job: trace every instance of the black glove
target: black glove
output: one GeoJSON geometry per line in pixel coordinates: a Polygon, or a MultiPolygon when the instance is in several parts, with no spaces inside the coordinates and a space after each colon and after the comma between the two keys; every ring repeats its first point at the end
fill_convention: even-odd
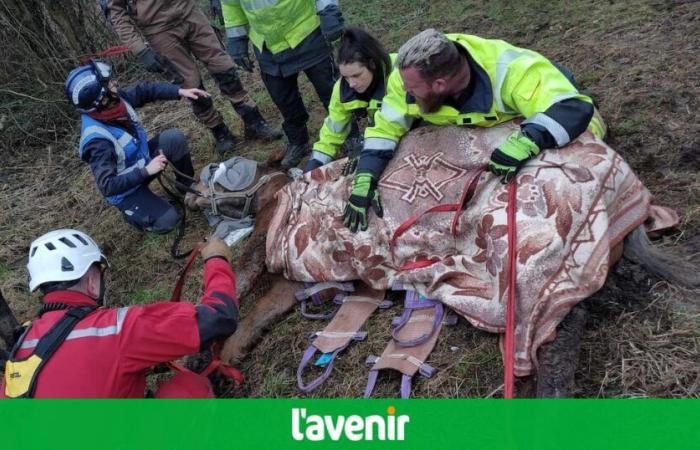
{"type": "Polygon", "coordinates": [[[318,13],[320,21],[320,27],[323,35],[329,42],[333,42],[339,38],[344,30],[344,20],[340,10],[337,5],[329,5],[318,13]]]}
{"type": "Polygon", "coordinates": [[[366,231],[368,227],[368,211],[371,206],[379,218],[383,218],[383,209],[380,198],[379,192],[376,188],[376,184],[369,174],[359,174],[355,176],[352,190],[343,214],[343,224],[348,227],[351,232],[356,232],[358,228],[362,231],[366,231]]]}
{"type": "Polygon", "coordinates": [[[184,83],[184,78],[179,73],[173,64],[166,58],[158,54],[149,47],[145,47],[137,56],[140,62],[148,72],[163,74],[171,83],[180,85],[184,83]]]}
{"type": "Polygon", "coordinates": [[[489,170],[495,174],[502,177],[501,181],[505,184],[509,182],[515,177],[522,166],[531,158],[539,154],[540,150],[538,146],[529,138],[523,134],[516,131],[510,135],[507,140],[492,152],[489,164],[489,170]]]}
{"type": "Polygon", "coordinates": [[[254,61],[250,58],[248,48],[248,37],[232,37],[228,39],[227,48],[229,54],[238,67],[248,72],[252,72],[254,68],[254,61]]]}
{"type": "Polygon", "coordinates": [[[307,162],[304,168],[304,174],[324,165],[324,163],[314,158],[310,158],[307,162]]]}
{"type": "Polygon", "coordinates": [[[349,156],[347,160],[343,166],[341,173],[343,176],[347,176],[353,174],[355,171],[357,167],[359,159],[359,156],[355,157],[349,156]]]}

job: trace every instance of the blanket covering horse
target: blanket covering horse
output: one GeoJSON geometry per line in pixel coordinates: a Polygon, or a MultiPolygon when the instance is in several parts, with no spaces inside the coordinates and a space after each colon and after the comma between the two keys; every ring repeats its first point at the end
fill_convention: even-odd
{"type": "MultiPolygon", "coordinates": [[[[282,272],[288,279],[309,282],[362,280],[374,289],[388,289],[397,284],[412,287],[428,298],[438,299],[479,328],[491,332],[504,333],[508,281],[507,188],[496,176],[482,171],[491,153],[519,124],[514,122],[491,128],[421,127],[404,137],[379,182],[385,218],[369,213],[369,230],[352,234],[342,223],[341,215],[351,188],[352,176],[341,176],[342,160],[310,172],[278,192],[278,205],[268,231],[266,246],[266,262],[270,272],[282,272]],[[466,185],[479,173],[474,195],[459,214],[454,236],[451,229],[455,212],[442,212],[424,215],[389,247],[395,230],[410,217],[438,204],[458,203],[466,185]],[[429,260],[433,264],[412,270],[401,269],[408,263],[429,260]]],[[[517,288],[515,372],[519,377],[532,373],[539,345],[554,339],[556,327],[575,304],[596,292],[605,282],[613,252],[625,235],[646,220],[652,196],[620,156],[588,131],[563,149],[546,150],[523,167],[516,178],[517,186],[517,288]]]]}

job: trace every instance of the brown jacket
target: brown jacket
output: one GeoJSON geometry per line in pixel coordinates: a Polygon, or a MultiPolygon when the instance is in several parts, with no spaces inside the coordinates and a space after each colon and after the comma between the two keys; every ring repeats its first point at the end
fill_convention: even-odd
{"type": "Polygon", "coordinates": [[[177,26],[189,15],[196,6],[195,0],[109,0],[108,4],[114,28],[120,39],[135,55],[145,48],[148,37],[177,26]]]}

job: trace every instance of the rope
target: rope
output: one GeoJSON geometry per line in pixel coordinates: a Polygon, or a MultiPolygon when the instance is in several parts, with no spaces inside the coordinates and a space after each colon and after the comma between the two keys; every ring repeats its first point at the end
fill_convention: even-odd
{"type": "Polygon", "coordinates": [[[129,51],[129,47],[126,45],[122,45],[118,46],[110,47],[102,51],[89,55],[83,55],[79,57],[80,64],[87,64],[90,59],[97,58],[117,56],[121,55],[129,51]]]}
{"type": "Polygon", "coordinates": [[[182,253],[179,253],[179,246],[185,234],[186,224],[186,214],[187,208],[183,201],[181,196],[172,191],[163,181],[163,179],[172,182],[177,185],[177,181],[169,179],[162,171],[157,177],[158,181],[170,198],[176,202],[180,210],[181,219],[179,223],[171,247],[170,252],[172,259],[182,259],[191,254],[194,248],[182,253]]]}

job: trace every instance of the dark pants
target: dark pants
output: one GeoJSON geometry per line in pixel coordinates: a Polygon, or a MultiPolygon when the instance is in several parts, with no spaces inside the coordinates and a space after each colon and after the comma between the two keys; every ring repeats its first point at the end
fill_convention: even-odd
{"type": "MultiPolygon", "coordinates": [[[[285,77],[271,75],[261,71],[261,77],[272,99],[284,117],[283,129],[290,144],[303,145],[308,143],[309,137],[306,124],[309,116],[301,97],[298,84],[298,73],[285,77]]],[[[327,111],[335,81],[336,69],[330,57],[304,71],[312,85],[327,111]]]]}
{"type": "MultiPolygon", "coordinates": [[[[180,217],[174,206],[164,199],[156,195],[149,189],[148,184],[156,177],[152,177],[145,183],[141,185],[137,191],[128,196],[117,206],[123,214],[127,222],[141,230],[161,234],[170,232],[178,225],[180,217]]],[[[151,157],[157,156],[161,151],[177,170],[189,176],[194,176],[194,171],[186,138],[179,129],[168,129],[157,135],[148,142],[149,150],[151,157]]],[[[181,176],[176,176],[178,182],[188,186],[192,182],[181,176]]]]}

